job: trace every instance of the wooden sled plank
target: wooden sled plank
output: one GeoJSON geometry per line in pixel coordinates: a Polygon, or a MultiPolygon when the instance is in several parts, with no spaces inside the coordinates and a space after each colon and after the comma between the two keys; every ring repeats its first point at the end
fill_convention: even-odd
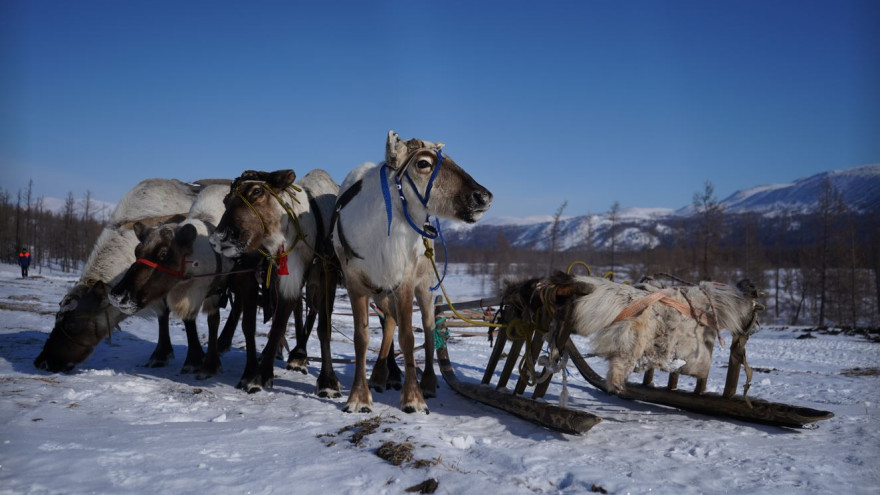
{"type": "MultiPolygon", "coordinates": [[[[779,403],[775,403],[756,398],[749,398],[750,406],[741,395],[726,398],[719,394],[707,393],[700,395],[682,391],[643,385],[628,382],[626,386],[627,390],[619,397],[678,408],[683,410],[716,416],[726,416],[745,421],[786,427],[801,428],[814,422],[831,418],[835,415],[831,412],[779,403]]],[[[570,358],[585,379],[596,388],[608,392],[609,388],[604,379],[592,369],[570,339],[565,346],[570,358]]]]}
{"type": "MultiPolygon", "coordinates": [[[[454,303],[453,305],[456,310],[478,309],[481,308],[496,307],[501,304],[502,298],[500,297],[493,297],[484,299],[454,303]]],[[[441,313],[451,311],[450,304],[442,304],[435,307],[435,314],[439,315],[441,313]]]]}
{"type": "Polygon", "coordinates": [[[572,409],[566,409],[559,406],[543,402],[536,401],[488,386],[460,381],[457,376],[449,358],[446,347],[437,350],[438,361],[444,380],[456,392],[468,398],[500,409],[519,417],[556,431],[571,434],[583,434],[600,422],[602,418],[586,412],[572,409]]]}

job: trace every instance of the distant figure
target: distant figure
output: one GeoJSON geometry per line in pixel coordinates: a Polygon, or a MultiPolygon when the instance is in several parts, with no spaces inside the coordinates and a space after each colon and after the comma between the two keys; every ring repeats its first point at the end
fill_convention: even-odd
{"type": "Polygon", "coordinates": [[[28,277],[28,270],[31,260],[31,255],[27,248],[23,248],[20,252],[18,256],[18,260],[20,265],[23,279],[28,277]]]}

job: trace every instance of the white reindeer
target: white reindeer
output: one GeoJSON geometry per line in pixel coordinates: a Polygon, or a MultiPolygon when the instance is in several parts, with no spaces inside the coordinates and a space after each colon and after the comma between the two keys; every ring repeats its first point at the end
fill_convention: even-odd
{"type": "MultiPolygon", "coordinates": [[[[456,219],[471,223],[476,222],[490,206],[492,195],[442,152],[443,144],[414,139],[404,141],[393,131],[389,131],[386,146],[386,158],[383,164],[364,164],[352,171],[344,181],[336,208],[333,235],[333,245],[341,264],[353,312],[356,362],[354,382],[345,408],[345,412],[371,412],[372,398],[366,375],[366,352],[369,344],[368,301],[370,297],[385,300],[389,314],[399,326],[399,344],[404,356],[404,383],[401,394],[401,409],[407,412],[429,412],[422,392],[433,394],[436,382],[433,366],[433,352],[427,353],[421,390],[416,377],[412,323],[414,294],[425,294],[417,288],[423,279],[425,248],[423,238],[436,236],[428,221],[429,216],[456,219]]],[[[432,301],[418,297],[427,336],[434,326],[432,301]]]]}
{"type": "Polygon", "coordinates": [[[558,272],[548,279],[535,279],[507,288],[505,299],[514,305],[514,315],[534,314],[541,309],[536,304],[541,298],[536,295],[548,288],[565,293],[570,298],[563,300],[562,304],[571,304],[570,312],[554,311],[569,318],[565,323],[573,333],[589,337],[592,351],[610,362],[606,380],[612,392],[624,392],[628,375],[634,371],[655,368],[696,377],[704,381],[708,376],[713,348],[722,328],[729,330],[735,339],[749,335],[757,321],[757,312],[765,308],[755,301],[760,294],[749,280],[742,280],[736,287],[710,282],[702,282],[695,286],[660,288],[655,286],[639,288],[597,277],[571,276],[558,272]]]}

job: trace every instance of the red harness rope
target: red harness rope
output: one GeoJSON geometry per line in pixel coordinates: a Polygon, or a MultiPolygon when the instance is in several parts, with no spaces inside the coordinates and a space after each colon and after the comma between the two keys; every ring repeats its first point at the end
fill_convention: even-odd
{"type": "MultiPolygon", "coordinates": [[[[185,255],[181,261],[181,265],[179,270],[175,270],[165,267],[145,258],[138,258],[136,262],[146,265],[150,267],[177,277],[184,279],[189,277],[184,272],[185,266],[187,262],[185,255]]],[[[197,267],[197,261],[191,262],[197,267]]]]}

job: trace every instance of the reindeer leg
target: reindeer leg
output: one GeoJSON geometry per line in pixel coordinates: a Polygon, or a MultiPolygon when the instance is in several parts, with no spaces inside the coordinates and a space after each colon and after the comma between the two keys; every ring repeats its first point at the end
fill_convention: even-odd
{"type": "Polygon", "coordinates": [[[173,348],[170,338],[170,330],[169,321],[170,311],[166,305],[163,305],[163,309],[158,313],[158,322],[159,328],[157,345],[145,366],[150,368],[163,367],[167,365],[170,360],[174,355],[173,348]]]}
{"type": "Polygon", "coordinates": [[[308,365],[307,344],[312,328],[305,326],[302,318],[303,306],[303,298],[299,296],[296,300],[293,312],[295,321],[296,343],[294,349],[290,351],[286,367],[288,370],[297,371],[303,374],[308,374],[308,365]]]}
{"type": "Polygon", "coordinates": [[[414,340],[412,324],[412,313],[413,289],[404,285],[397,289],[395,301],[399,322],[399,344],[404,356],[404,383],[401,395],[401,408],[405,413],[422,412],[429,412],[418,383],[414,353],[414,340]]]}
{"type": "Polygon", "coordinates": [[[388,377],[386,381],[386,389],[393,389],[397,391],[401,390],[403,381],[404,373],[402,369],[399,366],[396,359],[395,345],[392,332],[390,339],[390,345],[388,355],[386,360],[386,364],[388,372],[388,377]]]}
{"type": "MultiPolygon", "coordinates": [[[[394,385],[389,383],[390,363],[394,361],[393,350],[393,338],[397,323],[388,308],[386,308],[385,316],[382,322],[383,326],[383,335],[379,355],[374,366],[368,383],[370,388],[375,390],[381,393],[394,385]]],[[[402,373],[396,377],[396,390],[402,388],[400,387],[402,373]]],[[[397,371],[401,372],[398,366],[397,371]]]]}
{"type": "Polygon", "coordinates": [[[259,369],[255,338],[256,330],[257,300],[257,285],[253,278],[245,276],[239,286],[239,292],[242,303],[242,332],[245,338],[246,348],[246,363],[244,371],[237,387],[251,393],[261,390],[259,382],[259,369]]]}
{"type": "Polygon", "coordinates": [[[197,379],[205,379],[213,376],[217,374],[221,371],[221,365],[220,354],[218,348],[218,332],[220,321],[219,309],[216,308],[208,314],[207,319],[209,330],[209,336],[206,355],[196,376],[197,379]]]}
{"type": "Polygon", "coordinates": [[[334,270],[324,270],[324,279],[320,282],[316,292],[316,300],[313,309],[310,306],[305,325],[310,329],[315,320],[314,316],[318,316],[318,333],[321,351],[321,369],[316,384],[318,396],[336,398],[341,396],[339,381],[333,369],[332,355],[330,347],[331,335],[331,324],[332,310],[335,300],[335,291],[338,281],[334,270]]]}
{"type": "Polygon", "coordinates": [[[438,385],[437,379],[434,368],[434,336],[435,314],[431,294],[427,287],[419,287],[416,290],[416,299],[421,311],[422,319],[422,325],[424,332],[424,343],[425,363],[420,386],[424,398],[435,398],[438,385]]]}
{"type": "Polygon", "coordinates": [[[231,302],[231,307],[230,312],[223,329],[218,340],[218,352],[221,354],[228,352],[231,348],[235,330],[238,325],[242,311],[242,306],[241,297],[234,294],[230,296],[231,302]]]}
{"type": "Polygon", "coordinates": [[[264,388],[272,388],[274,377],[274,361],[271,357],[277,354],[281,340],[287,328],[289,318],[294,309],[295,301],[282,299],[278,301],[267,342],[262,354],[262,358],[260,362],[260,385],[264,388]]]}
{"type": "Polygon", "coordinates": [[[343,410],[347,412],[358,412],[367,413],[372,412],[372,399],[366,378],[366,354],[369,343],[369,338],[367,296],[363,294],[355,294],[349,289],[349,296],[352,308],[354,323],[355,365],[355,376],[347,403],[343,410]]]}
{"type": "Polygon", "coordinates": [[[196,372],[201,366],[205,355],[199,340],[196,324],[195,320],[184,320],[184,325],[187,336],[188,348],[187,355],[181,373],[183,374],[196,372]]]}

